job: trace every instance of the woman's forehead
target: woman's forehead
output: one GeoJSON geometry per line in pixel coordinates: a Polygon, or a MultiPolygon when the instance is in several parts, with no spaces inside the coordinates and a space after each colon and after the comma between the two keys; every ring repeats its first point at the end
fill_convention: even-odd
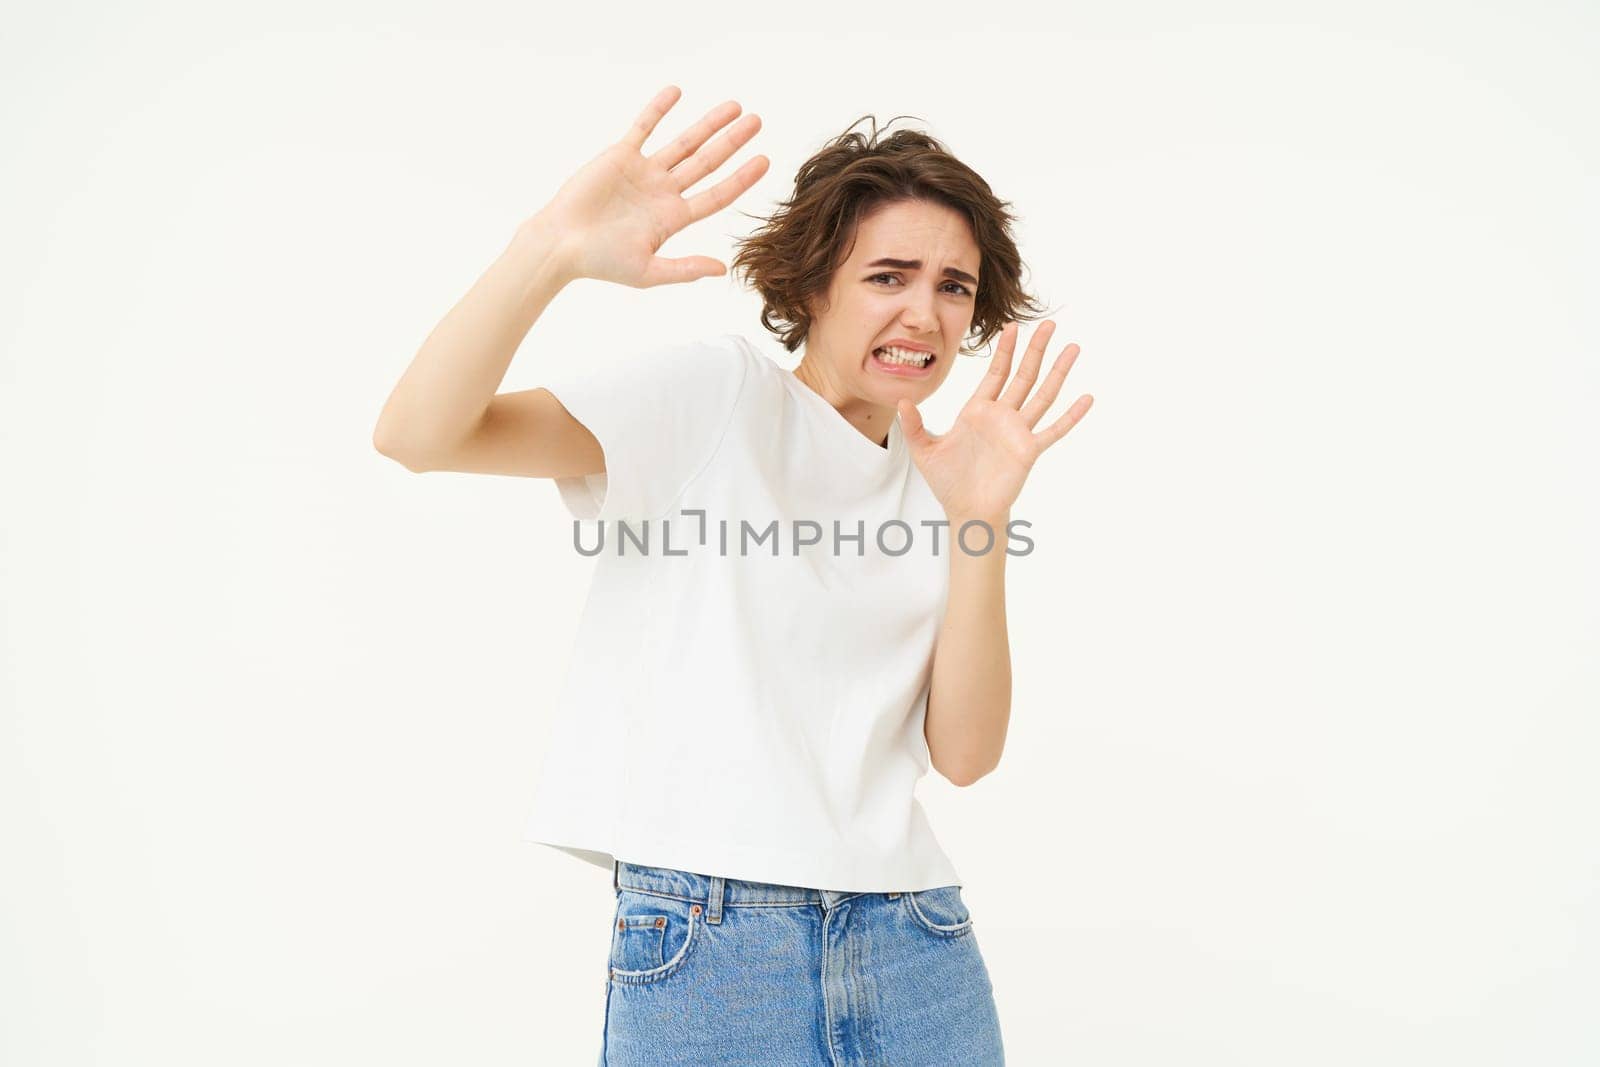
{"type": "Polygon", "coordinates": [[[885,259],[917,262],[926,256],[948,261],[950,265],[976,275],[980,253],[966,219],[950,209],[937,206],[942,214],[917,217],[887,217],[881,212],[863,220],[858,229],[849,258],[859,261],[885,259]]]}

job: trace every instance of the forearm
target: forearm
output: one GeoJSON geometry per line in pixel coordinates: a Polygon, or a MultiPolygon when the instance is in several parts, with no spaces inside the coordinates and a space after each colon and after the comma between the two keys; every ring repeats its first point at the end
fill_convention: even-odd
{"type": "Polygon", "coordinates": [[[424,454],[441,443],[458,441],[472,430],[494,397],[521,342],[554,297],[573,278],[568,251],[555,228],[537,214],[520,225],[509,245],[430,333],[386,401],[374,432],[374,446],[386,455],[424,454]]]}
{"type": "Polygon", "coordinates": [[[949,595],[936,643],[924,732],[934,765],[956,785],[970,784],[999,765],[1009,721],[1012,679],[1004,592],[1008,515],[983,518],[994,531],[994,542],[987,553],[969,556],[954,538],[967,518],[950,520],[951,546],[949,595]]]}

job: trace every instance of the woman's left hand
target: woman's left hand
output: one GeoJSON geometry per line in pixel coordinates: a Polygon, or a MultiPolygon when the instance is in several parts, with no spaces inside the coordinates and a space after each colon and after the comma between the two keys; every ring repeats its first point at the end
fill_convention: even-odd
{"type": "Polygon", "coordinates": [[[996,519],[1006,517],[1035,461],[1049,447],[1064,436],[1092,407],[1093,395],[1082,394],[1060,418],[1038,433],[1032,430],[1055,400],[1080,349],[1070,343],[1057,358],[1045,380],[1030,399],[1054,325],[1047,319],[1033,334],[1017,375],[1006,385],[1017,334],[1017,322],[1004,325],[988,370],[946,434],[935,436],[926,431],[916,405],[904,398],[896,405],[903,434],[916,464],[951,520],[996,519]]]}

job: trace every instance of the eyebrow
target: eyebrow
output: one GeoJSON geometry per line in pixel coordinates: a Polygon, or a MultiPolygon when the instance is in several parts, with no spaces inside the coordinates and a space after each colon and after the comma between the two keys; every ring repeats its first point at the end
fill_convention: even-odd
{"type": "MultiPolygon", "coordinates": [[[[920,270],[924,264],[919,260],[903,260],[884,257],[867,264],[868,267],[886,266],[904,270],[920,270]]],[[[978,279],[970,274],[953,267],[946,267],[943,272],[944,276],[953,277],[974,287],[978,286],[978,279]]]]}

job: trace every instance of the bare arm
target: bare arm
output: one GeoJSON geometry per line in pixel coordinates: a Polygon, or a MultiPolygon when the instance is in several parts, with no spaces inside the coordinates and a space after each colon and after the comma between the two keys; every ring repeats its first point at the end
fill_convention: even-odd
{"type": "Polygon", "coordinates": [[[385,403],[374,432],[374,448],[414,471],[442,469],[549,477],[603,472],[599,442],[543,388],[496,395],[518,346],[557,293],[574,278],[570,258],[558,232],[540,215],[520,225],[510,244],[430,334],[385,403]]]}
{"type": "Polygon", "coordinates": [[[969,786],[998,766],[1004,748],[1011,710],[1012,672],[1005,603],[1006,534],[1010,512],[996,516],[950,515],[950,592],[936,642],[924,732],[933,766],[955,786],[969,786]],[[963,524],[978,517],[994,532],[997,540],[986,553],[970,556],[956,540],[963,524]]]}
{"type": "Polygon", "coordinates": [[[764,173],[769,161],[758,155],[717,184],[691,197],[684,192],[719,167],[761,127],[756,115],[745,116],[709,145],[707,139],[741,112],[735,100],[719,105],[670,143],[646,158],[642,144],[679,96],[676,85],[658,93],[625,134],[571,177],[548,205],[519,226],[510,244],[428,337],[385,403],[373,434],[374,448],[414,471],[444,470],[549,477],[602,473],[605,468],[601,444],[544,388],[497,395],[513,356],[540,315],[564,285],[580,277],[606,280],[636,288],[688,282],[726,272],[723,263],[702,255],[668,259],[655,253],[668,236],[730,204],[764,173]]]}
{"type": "Polygon", "coordinates": [[[1083,393],[1064,415],[1040,432],[1033,429],[1054,402],[1076,357],[1078,346],[1069,344],[1040,385],[1039,371],[1054,324],[1048,321],[1034,334],[1017,374],[1008,380],[1017,333],[1014,322],[1005,324],[989,368],[947,433],[930,435],[915,404],[902,397],[896,408],[912,458],[945,509],[951,535],[950,592],[936,643],[924,729],[932,764],[954,784],[969,785],[998,767],[1005,743],[1012,702],[1012,668],[1005,609],[1005,566],[1010,529],[1010,511],[1037,457],[1061,438],[1087,413],[1094,398],[1083,393]],[[960,532],[970,522],[984,523],[990,530],[985,551],[969,556],[960,532]]]}

